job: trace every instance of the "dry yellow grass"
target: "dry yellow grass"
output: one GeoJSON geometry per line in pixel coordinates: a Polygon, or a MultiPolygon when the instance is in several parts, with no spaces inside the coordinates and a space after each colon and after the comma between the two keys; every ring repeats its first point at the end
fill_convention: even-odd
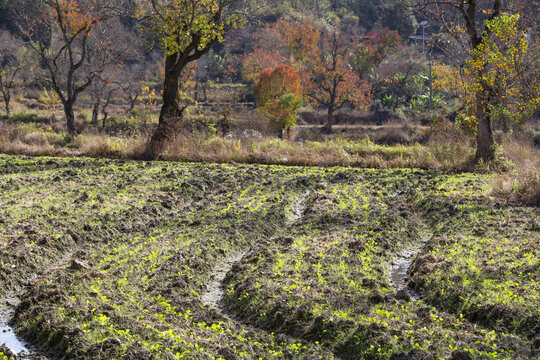
{"type": "Polygon", "coordinates": [[[43,134],[36,132],[27,132],[22,129],[4,125],[0,129],[0,151],[7,154],[21,154],[33,156],[58,156],[66,153],[61,149],[57,149],[47,141],[43,134]]]}
{"type": "Polygon", "coordinates": [[[509,169],[505,173],[497,174],[494,179],[493,186],[493,193],[498,197],[513,201],[525,202],[535,205],[540,205],[540,150],[533,145],[531,141],[517,138],[513,138],[505,142],[502,147],[502,151],[507,163],[509,169]]]}
{"type": "MultiPolygon", "coordinates": [[[[367,139],[356,141],[339,138],[321,142],[310,141],[302,142],[291,142],[274,138],[261,138],[233,139],[216,136],[208,137],[204,136],[180,135],[167,147],[160,160],[199,162],[234,163],[251,163],[314,166],[346,166],[380,168],[400,168],[405,167],[444,170],[465,170],[471,168],[473,149],[465,144],[457,143],[433,142],[426,146],[416,145],[377,145],[367,139]]],[[[140,158],[144,152],[145,146],[148,139],[144,137],[115,137],[97,133],[87,133],[73,137],[48,131],[34,126],[6,124],[0,128],[0,152],[13,154],[38,155],[82,156],[135,159],[140,158]]]]}
{"type": "Polygon", "coordinates": [[[409,167],[444,170],[464,170],[470,167],[474,149],[461,145],[431,144],[425,147],[418,145],[397,145],[391,146],[377,145],[368,140],[356,141],[337,139],[321,142],[292,142],[270,138],[258,140],[248,139],[229,139],[218,137],[204,139],[185,136],[179,136],[175,141],[171,143],[162,156],[162,160],[179,161],[255,163],[270,164],[316,166],[347,166],[381,168],[392,168],[409,167]]]}

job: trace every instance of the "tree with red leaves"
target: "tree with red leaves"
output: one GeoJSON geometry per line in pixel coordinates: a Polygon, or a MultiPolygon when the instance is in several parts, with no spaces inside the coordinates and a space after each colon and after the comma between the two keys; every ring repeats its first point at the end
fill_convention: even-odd
{"type": "Polygon", "coordinates": [[[298,118],[297,112],[302,103],[302,88],[300,78],[297,72],[292,67],[282,64],[272,68],[265,69],[261,72],[256,83],[255,93],[256,103],[261,112],[268,116],[271,122],[271,126],[278,131],[278,136],[282,139],[283,130],[287,128],[287,138],[290,139],[290,129],[296,122],[298,118]]]}

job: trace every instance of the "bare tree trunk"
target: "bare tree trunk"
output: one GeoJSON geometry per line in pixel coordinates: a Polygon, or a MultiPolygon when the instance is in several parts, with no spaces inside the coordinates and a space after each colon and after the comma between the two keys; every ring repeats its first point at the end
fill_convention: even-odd
{"type": "Polygon", "coordinates": [[[100,103],[99,99],[96,103],[94,103],[92,114],[92,122],[91,120],[92,125],[97,127],[98,126],[100,103]]]}
{"type": "Polygon", "coordinates": [[[167,55],[166,63],[164,84],[163,97],[163,105],[160,114],[158,127],[152,137],[149,144],[146,152],[146,156],[153,159],[157,158],[163,151],[168,143],[177,133],[179,124],[183,114],[183,109],[180,109],[178,101],[178,94],[179,76],[182,69],[178,70],[176,64],[178,54],[167,55]]]}
{"type": "Polygon", "coordinates": [[[69,134],[72,135],[76,133],[75,121],[75,117],[73,107],[73,103],[69,102],[65,102],[67,103],[64,103],[64,112],[66,117],[67,129],[69,134]]]}
{"type": "Polygon", "coordinates": [[[325,125],[322,129],[323,132],[327,134],[329,134],[333,133],[333,129],[334,115],[334,105],[332,104],[328,107],[327,120],[325,125]]]}
{"type": "Polygon", "coordinates": [[[139,94],[134,95],[136,96],[132,96],[128,95],[129,100],[130,104],[130,106],[126,112],[126,113],[130,114],[133,110],[135,106],[137,99],[138,101],[139,94]]]}
{"type": "Polygon", "coordinates": [[[5,104],[5,108],[7,116],[11,115],[10,114],[10,103],[11,95],[8,93],[4,93],[3,95],[5,104]]]}
{"type": "Polygon", "coordinates": [[[108,115],[107,109],[111,102],[111,98],[114,93],[117,90],[113,89],[108,91],[107,96],[104,103],[101,108],[101,112],[103,116],[102,121],[102,129],[105,130],[106,122],[108,115]]]}
{"type": "Polygon", "coordinates": [[[477,111],[476,110],[478,123],[477,130],[477,144],[476,161],[480,161],[489,162],[495,158],[494,149],[493,147],[494,143],[492,131],[491,126],[491,120],[489,110],[485,108],[483,104],[483,100],[481,96],[477,95],[476,101],[477,111]]]}
{"type": "Polygon", "coordinates": [[[104,111],[103,115],[102,124],[102,129],[105,130],[106,125],[106,121],[108,118],[108,112],[104,111]]]}

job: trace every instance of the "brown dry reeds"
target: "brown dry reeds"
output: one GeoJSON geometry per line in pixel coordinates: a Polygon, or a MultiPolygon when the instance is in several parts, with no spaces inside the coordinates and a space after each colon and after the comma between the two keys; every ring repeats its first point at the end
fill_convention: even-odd
{"type": "Polygon", "coordinates": [[[367,139],[356,141],[341,139],[337,139],[321,142],[291,142],[272,138],[258,139],[231,139],[216,137],[205,139],[182,136],[173,141],[162,156],[163,160],[177,161],[254,163],[311,166],[346,166],[380,168],[397,168],[404,167],[446,170],[464,170],[470,167],[473,150],[462,146],[431,144],[425,148],[418,144],[412,145],[377,145],[367,139]]]}
{"type": "Polygon", "coordinates": [[[507,171],[496,175],[493,184],[493,194],[497,197],[512,201],[516,201],[536,205],[540,205],[540,150],[534,147],[532,141],[521,138],[512,138],[505,142],[502,147],[503,157],[504,155],[507,171]]]}
{"type": "MultiPolygon", "coordinates": [[[[160,158],[161,160],[191,162],[236,163],[251,163],[310,166],[346,166],[380,168],[416,168],[446,170],[465,170],[470,168],[473,149],[460,143],[433,142],[426,146],[416,145],[377,145],[367,138],[359,141],[338,138],[320,142],[314,141],[292,142],[275,138],[225,138],[217,136],[191,135],[179,135],[176,140],[170,143],[160,158]]],[[[10,124],[0,127],[0,152],[13,154],[66,156],[75,156],[79,155],[95,157],[139,159],[144,152],[147,137],[119,137],[98,133],[89,133],[71,137],[64,133],[60,134],[31,126],[10,124]]]]}

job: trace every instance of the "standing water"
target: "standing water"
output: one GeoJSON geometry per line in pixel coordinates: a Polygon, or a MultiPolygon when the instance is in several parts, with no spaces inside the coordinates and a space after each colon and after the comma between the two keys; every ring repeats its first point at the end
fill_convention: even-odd
{"type": "Polygon", "coordinates": [[[392,283],[398,291],[403,290],[407,292],[412,300],[414,301],[418,300],[419,296],[412,288],[407,285],[407,282],[409,278],[408,271],[415,256],[417,252],[413,250],[409,249],[399,254],[393,261],[391,265],[390,272],[390,278],[392,283]]]}
{"type": "Polygon", "coordinates": [[[4,298],[0,304],[0,345],[4,345],[14,353],[16,354],[25,353],[29,354],[31,352],[26,343],[18,338],[15,333],[13,327],[9,325],[9,320],[13,314],[15,306],[19,303],[19,299],[9,296],[8,298],[4,298]]]}
{"type": "Polygon", "coordinates": [[[425,243],[429,240],[429,234],[424,234],[420,241],[396,255],[391,264],[390,269],[390,274],[389,274],[391,283],[396,287],[397,291],[403,290],[407,292],[413,301],[417,301],[420,297],[412,288],[407,285],[409,278],[408,272],[415,257],[420,251],[425,243]]]}

